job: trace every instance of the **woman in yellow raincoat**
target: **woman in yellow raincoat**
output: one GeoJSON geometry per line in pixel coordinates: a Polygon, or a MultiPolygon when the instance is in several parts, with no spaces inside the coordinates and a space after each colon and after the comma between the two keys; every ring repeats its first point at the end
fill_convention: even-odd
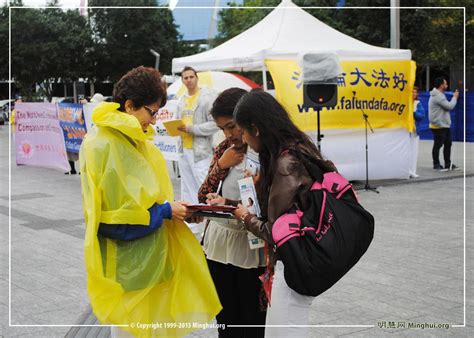
{"type": "Polygon", "coordinates": [[[83,141],[80,153],[82,192],[86,224],[85,245],[85,259],[87,274],[87,287],[93,311],[101,323],[120,325],[120,330],[113,328],[113,335],[130,333],[138,337],[182,336],[203,327],[220,311],[221,307],[200,245],[183,221],[189,214],[184,202],[173,202],[173,190],[164,159],[160,151],[152,142],[154,131],[150,124],[154,124],[157,111],[166,101],[166,92],[161,83],[160,73],[152,68],[138,67],[127,73],[114,87],[114,102],[104,102],[95,108],[92,117],[94,125],[83,141]]]}

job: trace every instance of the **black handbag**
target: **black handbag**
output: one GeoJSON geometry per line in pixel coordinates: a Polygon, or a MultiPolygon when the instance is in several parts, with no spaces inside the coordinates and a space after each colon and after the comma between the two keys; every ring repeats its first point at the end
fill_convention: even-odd
{"type": "MultiPolygon", "coordinates": [[[[350,183],[343,176],[336,172],[327,172],[322,175],[322,179],[315,180],[308,192],[310,205],[306,210],[293,209],[279,217],[274,223],[272,229],[272,234],[277,254],[284,264],[284,275],[287,285],[299,294],[311,296],[317,296],[331,287],[356,264],[368,248],[373,238],[374,230],[374,217],[360,205],[350,183]]],[[[313,177],[321,177],[321,170],[313,163],[304,163],[308,171],[313,177]]]]}

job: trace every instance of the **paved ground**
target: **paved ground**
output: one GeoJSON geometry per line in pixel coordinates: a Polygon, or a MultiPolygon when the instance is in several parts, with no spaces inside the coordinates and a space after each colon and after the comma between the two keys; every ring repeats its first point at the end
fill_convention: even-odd
{"type": "MultiPolygon", "coordinates": [[[[317,327],[312,329],[311,336],[384,336],[392,334],[404,336],[473,336],[474,285],[473,215],[474,189],[474,144],[468,144],[466,166],[463,162],[463,145],[458,143],[454,148],[454,162],[466,169],[467,178],[464,182],[463,172],[438,173],[431,170],[430,157],[431,141],[421,143],[419,171],[421,178],[398,181],[370,182],[379,187],[380,195],[367,191],[359,191],[363,205],[374,214],[376,221],[376,234],[372,245],[359,264],[333,288],[316,299],[311,310],[311,323],[317,325],[347,325],[352,327],[317,327]],[[447,329],[408,329],[408,323],[426,323],[466,325],[447,329]],[[465,225],[467,250],[464,251],[463,187],[466,183],[467,219],[465,225]],[[463,294],[464,254],[466,252],[466,302],[463,294]],[[392,325],[403,326],[396,329],[379,327],[392,325]],[[369,327],[354,327],[356,325],[369,325],[369,327]]],[[[0,335],[7,337],[63,337],[87,310],[88,303],[82,254],[84,227],[80,193],[79,176],[66,176],[55,170],[13,165],[11,179],[11,326],[9,326],[9,264],[8,131],[3,126],[0,130],[0,282],[0,316],[1,324],[0,335]],[[48,325],[64,325],[55,328],[48,325]]],[[[215,330],[205,330],[192,336],[217,337],[215,330]]]]}

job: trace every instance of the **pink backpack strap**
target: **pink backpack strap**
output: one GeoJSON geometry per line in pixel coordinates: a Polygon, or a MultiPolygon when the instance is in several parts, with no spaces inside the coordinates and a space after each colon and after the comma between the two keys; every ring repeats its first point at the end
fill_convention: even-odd
{"type": "Polygon", "coordinates": [[[321,190],[323,187],[321,183],[316,181],[314,181],[313,184],[310,189],[311,191],[314,190],[321,190]]]}
{"type": "Polygon", "coordinates": [[[339,173],[335,172],[329,172],[324,174],[323,187],[330,192],[335,193],[337,193],[344,189],[349,185],[350,186],[349,182],[341,175],[339,173]]]}

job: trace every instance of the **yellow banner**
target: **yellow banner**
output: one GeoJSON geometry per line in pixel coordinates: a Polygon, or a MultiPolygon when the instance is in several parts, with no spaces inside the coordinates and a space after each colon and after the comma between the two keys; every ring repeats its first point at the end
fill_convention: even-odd
{"type": "MultiPolygon", "coordinates": [[[[373,128],[393,128],[402,127],[412,132],[414,127],[412,91],[416,73],[416,65],[414,61],[347,61],[341,62],[343,71],[338,78],[337,106],[333,108],[322,108],[320,113],[321,129],[363,128],[365,124],[363,112],[369,116],[369,122],[373,128]]],[[[277,100],[286,108],[295,124],[303,131],[316,130],[317,126],[317,112],[310,108],[303,105],[303,94],[302,73],[299,65],[296,61],[284,60],[265,60],[266,65],[270,72],[275,85],[277,100]]]]}

